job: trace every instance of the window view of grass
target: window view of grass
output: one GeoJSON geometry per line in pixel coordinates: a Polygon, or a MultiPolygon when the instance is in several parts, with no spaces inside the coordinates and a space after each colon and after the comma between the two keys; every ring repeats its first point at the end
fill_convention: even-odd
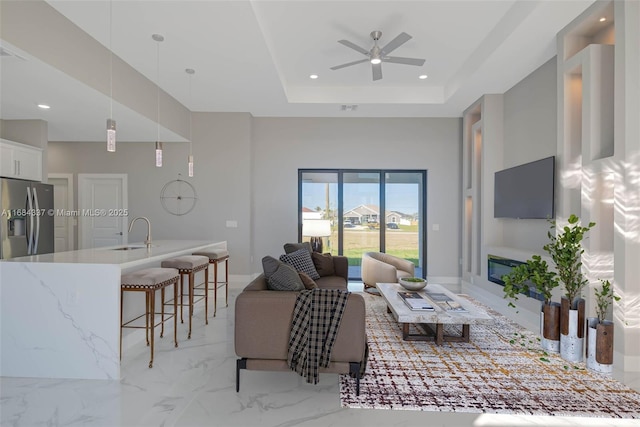
{"type": "MultiPolygon", "coordinates": [[[[412,261],[417,267],[419,264],[419,246],[418,225],[400,225],[398,229],[387,230],[386,239],[386,253],[412,261]]],[[[364,228],[360,229],[345,229],[343,235],[344,241],[343,245],[344,249],[344,255],[348,257],[350,266],[360,266],[363,253],[371,251],[378,251],[379,234],[379,230],[364,228]]],[[[338,235],[337,228],[333,227],[332,234],[328,242],[325,241],[324,251],[337,255],[338,251],[337,243],[338,241],[338,235]]]]}

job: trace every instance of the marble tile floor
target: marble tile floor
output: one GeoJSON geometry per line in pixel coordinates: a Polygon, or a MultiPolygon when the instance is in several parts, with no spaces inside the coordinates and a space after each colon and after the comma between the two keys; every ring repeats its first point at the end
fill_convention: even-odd
{"type": "MultiPolygon", "coordinates": [[[[148,368],[148,349],[141,345],[138,352],[134,348],[123,356],[121,381],[0,378],[0,423],[3,427],[16,426],[313,426],[603,426],[639,426],[638,420],[613,420],[577,417],[547,417],[350,409],[340,407],[338,375],[322,374],[319,385],[308,385],[296,373],[242,371],[240,393],[235,392],[235,356],[233,344],[233,301],[243,285],[231,284],[229,308],[219,307],[217,316],[204,325],[202,311],[195,311],[192,339],[186,340],[186,325],[180,325],[179,335],[180,347],[175,349],[168,334],[162,339],[158,339],[154,367],[148,368]]],[[[362,291],[362,283],[349,285],[353,291],[362,291]]]]}

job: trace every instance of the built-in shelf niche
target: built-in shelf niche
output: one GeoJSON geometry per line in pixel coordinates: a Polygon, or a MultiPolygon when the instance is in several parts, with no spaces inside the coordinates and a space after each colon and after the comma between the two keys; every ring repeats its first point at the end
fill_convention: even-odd
{"type": "Polygon", "coordinates": [[[483,138],[483,119],[482,102],[479,102],[465,112],[464,119],[463,164],[463,219],[464,223],[463,236],[463,246],[462,267],[465,278],[469,279],[473,276],[480,275],[482,266],[481,254],[482,250],[481,229],[482,172],[483,138]]]}
{"type": "Polygon", "coordinates": [[[609,2],[599,11],[587,17],[568,34],[563,38],[564,48],[564,61],[568,60],[588,46],[593,44],[600,45],[615,45],[615,32],[614,9],[613,2],[609,2]]]}

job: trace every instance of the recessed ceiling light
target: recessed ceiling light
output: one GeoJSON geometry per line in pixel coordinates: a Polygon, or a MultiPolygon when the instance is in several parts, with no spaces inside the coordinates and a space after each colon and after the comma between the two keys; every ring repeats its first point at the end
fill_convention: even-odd
{"type": "Polygon", "coordinates": [[[606,21],[606,17],[602,17],[598,20],[601,22],[602,22],[606,21]]]}
{"type": "Polygon", "coordinates": [[[421,80],[427,79],[428,76],[425,74],[423,74],[419,76],[419,79],[423,79],[421,80]]]}
{"type": "Polygon", "coordinates": [[[312,74],[308,77],[311,79],[317,79],[319,76],[316,74],[312,74]]]}
{"type": "Polygon", "coordinates": [[[50,106],[45,104],[38,104],[37,106],[41,109],[50,109],[50,106]]]}

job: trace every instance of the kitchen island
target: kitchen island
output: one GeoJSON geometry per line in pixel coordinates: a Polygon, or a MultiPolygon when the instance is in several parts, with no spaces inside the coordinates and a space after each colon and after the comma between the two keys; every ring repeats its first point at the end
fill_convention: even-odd
{"type": "MultiPolygon", "coordinates": [[[[226,249],[226,242],[218,242],[191,240],[155,240],[149,248],[142,244],[134,244],[22,257],[0,261],[0,376],[23,377],[100,379],[120,379],[119,343],[120,339],[120,276],[124,273],[150,267],[159,267],[163,260],[197,251],[213,249],[226,249]]],[[[125,319],[144,312],[144,297],[140,295],[127,296],[124,301],[125,319]]],[[[123,352],[133,344],[144,345],[144,331],[135,331],[123,338],[123,352]]],[[[172,328],[172,321],[166,324],[172,328]]]]}

